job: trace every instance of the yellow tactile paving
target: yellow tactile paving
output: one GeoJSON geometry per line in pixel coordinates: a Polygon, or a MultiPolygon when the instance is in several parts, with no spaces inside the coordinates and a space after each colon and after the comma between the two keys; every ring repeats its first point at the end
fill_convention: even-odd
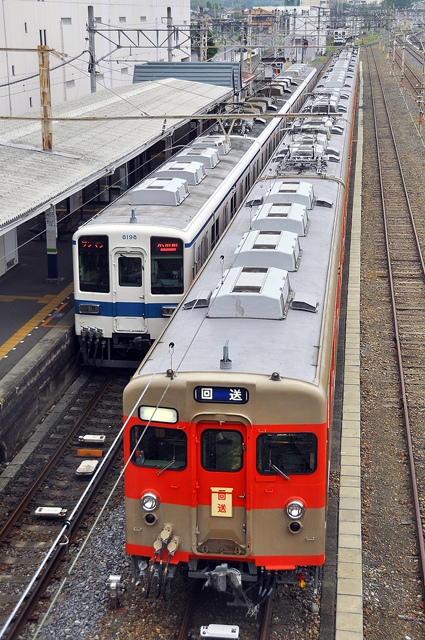
{"type": "Polygon", "coordinates": [[[0,302],[12,302],[16,300],[35,300],[41,304],[46,304],[56,298],[56,295],[47,294],[42,297],[36,296],[31,296],[9,295],[0,295],[0,302]]]}
{"type": "MultiPolygon", "coordinates": [[[[59,294],[55,296],[47,295],[40,299],[36,297],[26,299],[41,300],[48,302],[41,310],[9,339],[5,343],[0,346],[0,358],[4,357],[12,349],[18,344],[50,313],[59,305],[62,303],[65,298],[71,294],[74,288],[73,282],[59,294]]],[[[0,301],[5,298],[9,298],[9,296],[0,296],[0,301]]],[[[23,299],[19,296],[15,296],[14,299],[23,299]]]]}

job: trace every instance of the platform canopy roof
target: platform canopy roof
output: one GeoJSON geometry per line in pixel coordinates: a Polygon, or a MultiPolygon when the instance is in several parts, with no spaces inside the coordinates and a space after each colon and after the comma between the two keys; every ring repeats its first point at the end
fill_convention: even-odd
{"type": "Polygon", "coordinates": [[[52,121],[53,151],[42,151],[41,120],[0,120],[0,171],[3,176],[0,186],[0,235],[48,209],[50,205],[58,203],[136,156],[178,125],[182,124],[187,118],[172,119],[172,114],[188,116],[200,115],[232,95],[232,91],[227,88],[199,82],[168,78],[99,92],[53,107],[52,112],[53,117],[79,118],[92,116],[93,120],[52,121]],[[125,120],[125,116],[158,115],[166,114],[166,120],[132,119],[125,120]]]}
{"type": "Polygon", "coordinates": [[[137,83],[169,77],[173,77],[183,80],[193,80],[201,77],[205,83],[233,88],[237,93],[242,87],[241,66],[239,62],[150,62],[142,65],[135,65],[134,70],[133,83],[137,83]]]}

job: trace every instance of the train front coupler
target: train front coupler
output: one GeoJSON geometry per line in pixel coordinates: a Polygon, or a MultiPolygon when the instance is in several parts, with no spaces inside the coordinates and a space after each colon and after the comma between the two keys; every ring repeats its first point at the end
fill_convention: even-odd
{"type": "Polygon", "coordinates": [[[256,617],[259,610],[259,604],[254,604],[247,594],[244,590],[242,584],[242,574],[238,569],[231,567],[224,563],[205,573],[207,579],[202,588],[212,587],[218,591],[227,593],[234,597],[234,601],[228,603],[229,606],[242,606],[247,608],[247,615],[256,617]]]}

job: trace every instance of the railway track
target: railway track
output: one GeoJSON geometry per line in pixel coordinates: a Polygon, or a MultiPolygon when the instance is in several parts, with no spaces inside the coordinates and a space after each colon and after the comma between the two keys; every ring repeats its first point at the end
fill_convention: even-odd
{"type": "Polygon", "coordinates": [[[425,327],[425,267],[420,237],[416,227],[413,207],[403,171],[401,159],[382,84],[372,48],[368,49],[368,60],[376,136],[376,147],[378,158],[380,192],[376,196],[381,198],[385,235],[385,241],[394,325],[394,335],[400,379],[400,392],[406,443],[417,544],[417,548],[422,594],[425,599],[425,555],[423,529],[425,518],[425,468],[421,460],[423,454],[422,431],[422,417],[425,410],[425,400],[423,392],[425,364],[425,350],[423,346],[423,338],[425,327]]]}
{"type": "Polygon", "coordinates": [[[8,512],[0,527],[0,601],[2,610],[0,629],[0,637],[10,640],[17,637],[29,619],[35,620],[33,613],[80,526],[87,527],[84,519],[98,492],[107,479],[109,472],[121,450],[121,442],[117,441],[109,455],[104,456],[114,442],[122,424],[121,400],[122,390],[129,378],[122,372],[111,375],[98,374],[85,385],[81,395],[73,401],[56,425],[40,444],[31,457],[31,464],[23,465],[21,472],[2,495],[2,512],[8,512]],[[76,470],[84,460],[97,461],[101,469],[92,488],[87,489],[91,475],[77,475],[76,470]],[[80,441],[85,435],[98,436],[90,440],[105,440],[105,444],[80,441]],[[62,510],[62,515],[56,518],[49,516],[51,507],[62,510]],[[35,510],[42,508],[45,517],[35,516],[35,510]],[[9,625],[6,631],[3,626],[7,621],[9,625]],[[38,576],[35,580],[33,575],[37,570],[38,576]],[[10,619],[12,612],[14,617],[11,624],[10,619]],[[22,594],[28,592],[23,601],[22,594]],[[107,458],[102,465],[102,457],[107,458]]]}
{"type": "Polygon", "coordinates": [[[400,85],[406,88],[416,101],[421,92],[422,77],[422,73],[424,56],[409,42],[397,36],[394,47],[390,52],[391,64],[394,72],[396,67],[400,75],[400,85]],[[403,60],[403,46],[404,48],[404,63],[403,60]]]}

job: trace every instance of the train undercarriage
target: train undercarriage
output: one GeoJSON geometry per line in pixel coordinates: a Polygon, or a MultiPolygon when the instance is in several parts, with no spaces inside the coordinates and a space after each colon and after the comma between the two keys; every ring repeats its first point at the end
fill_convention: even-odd
{"type": "Polygon", "coordinates": [[[188,563],[170,564],[170,554],[164,563],[160,548],[152,558],[132,555],[132,582],[137,586],[141,586],[146,599],[150,597],[156,598],[162,597],[166,600],[170,599],[172,582],[178,568],[180,572],[188,578],[203,581],[202,589],[211,588],[230,597],[227,606],[245,607],[248,615],[255,617],[264,601],[272,594],[275,584],[287,584],[297,585],[301,588],[310,587],[317,593],[320,567],[298,567],[295,571],[282,570],[272,571],[256,566],[254,562],[238,561],[222,561],[190,558],[188,563]]]}

